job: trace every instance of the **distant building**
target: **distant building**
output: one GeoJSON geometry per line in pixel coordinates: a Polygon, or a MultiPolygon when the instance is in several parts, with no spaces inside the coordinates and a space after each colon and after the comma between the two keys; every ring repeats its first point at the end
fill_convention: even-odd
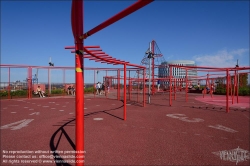
{"type": "MultiPolygon", "coordinates": [[[[160,67],[158,73],[159,78],[162,78],[170,76],[170,71],[169,64],[175,65],[186,66],[196,66],[196,65],[195,61],[187,60],[176,60],[172,61],[169,61],[163,62],[162,61],[161,66],[166,66],[164,67],[160,67]]],[[[182,79],[186,78],[186,70],[184,69],[173,67],[172,68],[172,75],[173,77],[178,79],[182,79]]],[[[197,84],[197,80],[195,79],[193,79],[197,77],[197,69],[192,69],[194,70],[188,70],[187,74],[188,80],[192,82],[192,84],[196,85],[197,84]]],[[[168,84],[168,82],[165,82],[163,83],[168,84]]]]}

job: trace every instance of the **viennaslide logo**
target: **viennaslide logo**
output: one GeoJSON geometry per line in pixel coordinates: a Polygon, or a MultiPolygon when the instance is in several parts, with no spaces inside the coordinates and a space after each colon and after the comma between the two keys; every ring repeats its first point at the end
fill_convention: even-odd
{"type": "Polygon", "coordinates": [[[214,154],[220,157],[221,160],[235,162],[236,164],[236,165],[240,162],[242,162],[246,161],[250,159],[250,154],[248,150],[245,150],[238,147],[239,148],[228,150],[224,150],[216,152],[211,152],[214,154]]]}

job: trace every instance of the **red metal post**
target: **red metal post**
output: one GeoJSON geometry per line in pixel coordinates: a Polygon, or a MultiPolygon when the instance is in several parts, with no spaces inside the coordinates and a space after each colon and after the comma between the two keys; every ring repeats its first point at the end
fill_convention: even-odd
{"type": "Polygon", "coordinates": [[[51,96],[50,92],[51,92],[50,86],[51,88],[50,83],[50,68],[48,68],[48,95],[51,96]]]}
{"type": "Polygon", "coordinates": [[[139,102],[139,69],[138,72],[138,77],[136,83],[137,81],[137,102],[139,102]]]}
{"type": "Polygon", "coordinates": [[[29,98],[31,98],[32,94],[32,69],[33,68],[29,67],[29,75],[30,73],[29,80],[29,98]]]}
{"type": "Polygon", "coordinates": [[[120,69],[118,69],[118,73],[117,74],[118,80],[117,93],[118,100],[120,100],[120,69]]]}
{"type": "Polygon", "coordinates": [[[96,85],[95,74],[95,72],[96,70],[94,70],[94,86],[93,84],[94,92],[94,99],[97,91],[96,85]]]}
{"type": "Polygon", "coordinates": [[[172,66],[170,66],[169,77],[169,105],[172,106],[172,96],[171,92],[172,86],[172,66]]]}
{"type": "Polygon", "coordinates": [[[174,100],[176,100],[176,77],[174,80],[174,100]]]}
{"type": "Polygon", "coordinates": [[[188,74],[187,69],[185,69],[186,71],[186,91],[185,89],[186,93],[186,103],[188,100],[188,74]]]}
{"type": "Polygon", "coordinates": [[[145,67],[143,70],[143,107],[145,107],[145,73],[146,75],[145,71],[145,67]]]}
{"type": "Polygon", "coordinates": [[[83,0],[72,0],[71,21],[73,34],[75,41],[75,52],[76,50],[75,59],[75,79],[76,85],[75,108],[76,122],[75,127],[76,125],[75,136],[76,152],[81,152],[74,154],[79,158],[75,158],[76,162],[76,166],[83,166],[84,164],[84,111],[84,88],[83,90],[84,84],[84,76],[83,68],[84,70],[83,55],[83,40],[79,38],[83,32],[83,0]]]}
{"type": "MultiPolygon", "coordinates": [[[[155,66],[154,65],[155,61],[154,63],[154,58],[152,58],[152,65],[151,65],[152,67],[151,71],[152,69],[152,93],[154,96],[155,90],[155,86],[154,73],[155,66]]],[[[155,52],[154,53],[154,49],[155,41],[153,40],[151,45],[152,49],[151,47],[152,52],[153,56],[155,52]]]]}
{"type": "Polygon", "coordinates": [[[10,99],[10,66],[8,69],[8,99],[10,99]]]}
{"type": "Polygon", "coordinates": [[[27,83],[28,87],[27,90],[28,88],[27,94],[29,100],[31,97],[31,80],[32,82],[31,77],[32,77],[30,69],[32,68],[28,67],[27,70],[28,70],[28,74],[27,83]]]}
{"type": "Polygon", "coordinates": [[[29,67],[27,67],[27,76],[26,80],[27,84],[27,97],[29,100],[29,74],[30,76],[29,71],[29,67]]]}
{"type": "Polygon", "coordinates": [[[232,83],[231,76],[229,73],[229,83],[230,95],[232,99],[233,92],[232,89],[233,91],[232,87],[232,83]]]}
{"type": "Polygon", "coordinates": [[[213,98],[214,86],[214,79],[211,79],[211,85],[210,92],[211,98],[213,98]]]}
{"type": "Polygon", "coordinates": [[[226,72],[226,79],[227,77],[226,81],[227,79],[226,86],[226,111],[228,114],[229,110],[229,69],[227,69],[226,72]]]}
{"type": "Polygon", "coordinates": [[[237,84],[236,82],[237,87],[236,85],[237,92],[236,90],[237,94],[236,92],[237,98],[237,103],[239,103],[238,93],[239,91],[239,77],[238,68],[237,70],[237,82],[236,80],[237,84]]]}
{"type": "Polygon", "coordinates": [[[129,72],[129,85],[128,89],[129,93],[129,100],[131,100],[131,89],[132,91],[131,86],[130,73],[130,69],[129,72]]]}
{"type": "Polygon", "coordinates": [[[234,99],[236,88],[236,78],[237,80],[236,73],[236,69],[234,72],[234,78],[233,91],[232,104],[234,104],[234,99]]]}
{"type": "MultiPolygon", "coordinates": [[[[66,91],[65,86],[66,88],[65,83],[65,69],[63,69],[63,79],[64,91],[66,91]]],[[[67,93],[62,94],[65,96],[66,94],[67,93]]]]}
{"type": "Polygon", "coordinates": [[[107,87],[108,89],[107,83],[108,85],[107,80],[108,82],[107,75],[107,69],[106,71],[106,75],[104,84],[105,86],[105,95],[107,99],[107,87]]]}
{"type": "Polygon", "coordinates": [[[124,120],[126,120],[126,63],[124,63],[124,120]]]}

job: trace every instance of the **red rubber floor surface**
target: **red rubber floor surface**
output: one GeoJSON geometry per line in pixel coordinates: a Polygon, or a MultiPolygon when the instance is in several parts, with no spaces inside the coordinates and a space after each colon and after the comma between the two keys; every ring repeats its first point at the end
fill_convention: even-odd
{"type": "MultiPolygon", "coordinates": [[[[179,92],[171,107],[169,105],[168,94],[161,93],[151,96],[151,103],[145,107],[138,106],[132,102],[127,102],[127,120],[123,121],[123,101],[101,98],[89,98],[85,99],[85,153],[85,165],[237,165],[249,165],[249,108],[241,106],[230,107],[230,113],[225,113],[225,106],[196,100],[202,96],[194,94],[188,96],[188,102],[185,101],[185,94],[179,92]],[[234,151],[236,158],[232,155],[234,151]]],[[[41,98],[33,99],[1,100],[1,165],[13,165],[10,163],[19,160],[15,165],[56,165],[54,157],[55,153],[49,154],[49,151],[57,151],[56,155],[61,156],[60,160],[64,161],[68,160],[66,152],[74,150],[75,142],[75,102],[73,97],[66,98],[41,98]],[[28,163],[24,164],[20,162],[20,151],[26,151],[22,155],[27,155],[28,151],[34,152],[35,158],[23,158],[23,160],[38,160],[36,164],[32,163],[28,163]],[[10,151],[19,151],[19,156],[14,155],[15,158],[5,158],[10,155],[10,151]],[[53,157],[40,156],[43,154],[53,157]]],[[[74,165],[71,161],[63,165],[74,165]]]]}

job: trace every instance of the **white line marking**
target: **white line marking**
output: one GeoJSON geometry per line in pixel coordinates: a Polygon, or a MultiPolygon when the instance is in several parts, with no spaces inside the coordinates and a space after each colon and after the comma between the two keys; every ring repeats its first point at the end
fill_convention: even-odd
{"type": "Polygon", "coordinates": [[[72,112],[68,114],[73,114],[73,112],[72,112]]]}
{"type": "Polygon", "coordinates": [[[88,108],[83,108],[86,109],[88,108]]]}
{"type": "Polygon", "coordinates": [[[214,128],[220,130],[222,130],[228,132],[235,133],[239,131],[237,131],[232,129],[218,124],[219,125],[214,126],[210,125],[208,127],[214,128]]]}
{"type": "Polygon", "coordinates": [[[99,106],[101,105],[97,105],[95,106],[99,106]]]}
{"type": "Polygon", "coordinates": [[[11,123],[0,127],[0,129],[6,129],[17,130],[23,128],[23,127],[27,127],[30,122],[34,120],[35,119],[23,119],[23,120],[11,123]],[[18,124],[20,125],[17,125],[18,124]]]}
{"type": "Polygon", "coordinates": [[[102,120],[103,120],[103,118],[93,118],[93,120],[99,120],[97,121],[102,120]]]}
{"type": "Polygon", "coordinates": [[[65,111],[63,110],[58,110],[61,111],[65,111]]]}
{"type": "Polygon", "coordinates": [[[249,117],[244,114],[243,115],[249,119],[250,119],[249,117]]]}
{"type": "Polygon", "coordinates": [[[166,114],[166,116],[173,118],[178,119],[182,121],[189,122],[203,122],[204,120],[199,118],[187,119],[188,117],[185,116],[185,114],[166,114]]]}
{"type": "Polygon", "coordinates": [[[194,134],[198,136],[201,134],[194,134]]]}
{"type": "Polygon", "coordinates": [[[132,105],[130,104],[125,104],[128,105],[132,105]]]}
{"type": "Polygon", "coordinates": [[[39,115],[41,113],[39,112],[35,112],[30,114],[28,115],[39,115]]]}
{"type": "Polygon", "coordinates": [[[13,113],[17,113],[15,112],[10,112],[13,113]]]}

